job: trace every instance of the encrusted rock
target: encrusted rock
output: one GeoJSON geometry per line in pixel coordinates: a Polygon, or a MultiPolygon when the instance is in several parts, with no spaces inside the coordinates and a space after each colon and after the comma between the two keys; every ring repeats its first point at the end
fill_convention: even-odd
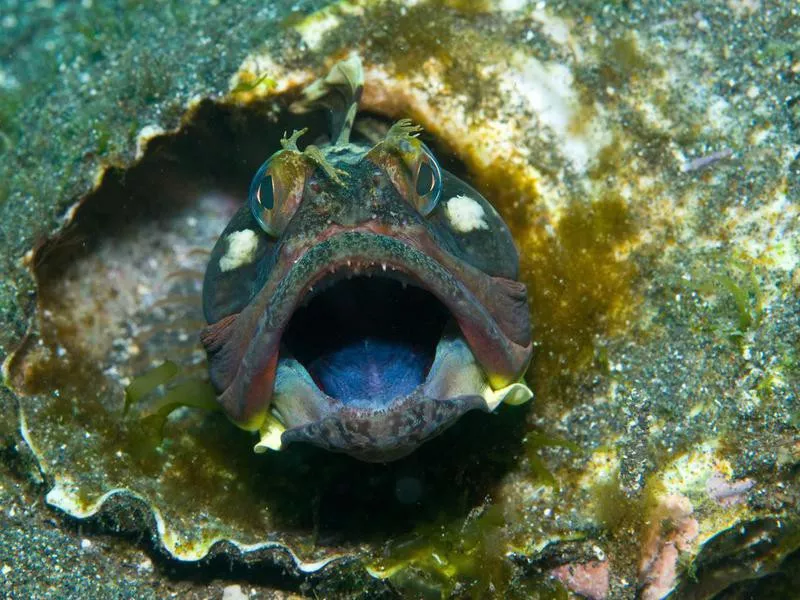
{"type": "MultiPolygon", "coordinates": [[[[787,3],[759,12],[676,3],[634,18],[619,7],[581,8],[519,2],[342,2],[286,24],[284,40],[253,49],[230,78],[229,89],[200,87],[180,119],[150,116],[130,128],[129,146],[112,168],[87,161],[70,186],[50,191],[42,179],[36,190],[57,196],[34,206],[58,230],[42,237],[36,217],[27,217],[5,282],[3,347],[15,347],[3,370],[18,407],[19,427],[48,480],[47,502],[79,519],[112,508],[119,515],[150,514],[161,545],[175,558],[194,561],[214,552],[279,564],[296,577],[318,571],[315,586],[352,577],[358,588],[376,577],[411,595],[524,596],[565,586],[584,597],[708,597],[730,586],[733,594],[796,582],[799,434],[800,260],[796,78],[790,51],[799,34],[797,9],[787,3]],[[167,394],[203,396],[205,363],[197,342],[199,278],[208,249],[244,196],[250,176],[285,132],[303,124],[322,132],[322,120],[287,114],[300,89],[352,50],[360,53],[367,67],[363,106],[379,120],[409,117],[424,127],[429,143],[490,199],[513,228],[531,298],[536,350],[527,379],[536,397],[531,407],[507,407],[489,420],[468,420],[395,465],[368,465],[302,448],[282,455],[252,453],[253,440],[218,414],[182,408],[153,429],[145,406],[126,406],[125,388],[150,373],[145,396],[157,407],[167,394]],[[33,274],[37,301],[23,302],[33,274]],[[26,334],[20,314],[32,317],[26,334]]],[[[4,229],[22,209],[4,203],[4,229]]],[[[146,530],[148,518],[136,516],[134,525],[146,530]]]]}

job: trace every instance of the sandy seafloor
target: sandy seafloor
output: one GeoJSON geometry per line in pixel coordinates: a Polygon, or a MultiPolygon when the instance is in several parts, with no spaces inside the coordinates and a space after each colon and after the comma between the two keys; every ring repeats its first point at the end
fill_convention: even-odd
{"type": "MultiPolygon", "coordinates": [[[[414,89],[395,103],[374,92],[368,99],[373,111],[396,117],[409,110],[475,173],[475,181],[510,212],[529,277],[554,277],[532,304],[559,312],[546,290],[562,295],[567,312],[541,321],[549,329],[532,371],[538,403],[525,418],[532,431],[502,465],[489,498],[463,514],[465,531],[474,512],[502,506],[501,538],[485,535],[480,543],[501,558],[512,546],[520,555],[510,588],[524,595],[526,576],[564,583],[541,593],[588,598],[657,598],[679,584],[676,598],[788,598],[797,593],[800,391],[800,5],[788,1],[614,2],[403,2],[363,13],[386,21],[337,31],[339,20],[364,18],[351,10],[322,25],[302,27],[303,19],[327,3],[302,1],[72,2],[1,0],[0,15],[0,357],[5,361],[27,338],[36,339],[36,287],[24,258],[58,230],[108,165],[124,169],[140,159],[147,137],[178,127],[185,112],[204,99],[230,100],[238,82],[252,83],[266,57],[286,59],[276,86],[287,89],[323,71],[326,53],[356,47],[388,82],[381,90],[414,89]],[[441,20],[402,22],[402,36],[414,51],[396,53],[393,10],[399,14],[444,15],[441,20]],[[440,107],[416,62],[434,56],[431,78],[458,110],[440,107]],[[704,543],[725,530],[734,541],[718,550],[735,568],[702,551],[704,543]],[[497,80],[506,84],[493,111],[471,101],[494,94],[497,80]],[[763,555],[744,536],[744,523],[762,532],[763,555]],[[507,189],[542,208],[508,207],[507,189]],[[463,62],[482,61],[486,82],[474,80],[463,62]],[[497,167],[504,151],[515,168],[497,167]],[[580,196],[597,209],[580,213],[580,196]]],[[[44,501],[54,476],[41,468],[20,434],[20,414],[28,406],[10,376],[0,391],[0,598],[162,598],[415,597],[443,593],[501,597],[498,585],[471,588],[475,564],[436,571],[446,582],[431,584],[429,560],[410,563],[423,583],[324,572],[310,576],[266,560],[247,563],[224,551],[198,563],[171,558],[141,513],[76,520],[44,501]]],[[[235,100],[258,100],[258,83],[235,100]]],[[[379,555],[380,542],[359,540],[379,555]]]]}

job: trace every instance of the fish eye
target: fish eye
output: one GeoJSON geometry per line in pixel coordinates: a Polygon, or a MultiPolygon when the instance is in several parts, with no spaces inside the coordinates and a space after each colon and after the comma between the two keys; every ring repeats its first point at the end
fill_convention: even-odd
{"type": "Polygon", "coordinates": [[[263,230],[272,236],[278,234],[273,225],[272,213],[275,207],[275,194],[273,176],[269,173],[269,169],[272,158],[264,162],[255,175],[252,181],[249,189],[248,200],[249,207],[253,216],[263,230]]]}
{"type": "Polygon", "coordinates": [[[414,187],[417,198],[417,209],[424,216],[429,214],[437,205],[441,194],[442,186],[442,178],[440,166],[430,150],[422,143],[422,152],[415,176],[414,187]]]}
{"type": "Polygon", "coordinates": [[[434,189],[435,182],[433,170],[428,163],[421,163],[418,170],[416,185],[416,191],[418,195],[423,196],[429,194],[434,189]]]}

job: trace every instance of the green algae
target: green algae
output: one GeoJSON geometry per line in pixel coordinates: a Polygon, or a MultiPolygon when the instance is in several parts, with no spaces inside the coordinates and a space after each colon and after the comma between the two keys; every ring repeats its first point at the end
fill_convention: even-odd
{"type": "Polygon", "coordinates": [[[640,78],[657,74],[659,69],[649,61],[641,51],[635,35],[629,33],[612,40],[606,47],[601,58],[599,71],[602,79],[607,85],[619,87],[640,78]]]}
{"type": "Polygon", "coordinates": [[[576,197],[569,202],[562,214],[554,218],[543,210],[536,183],[511,163],[498,161],[482,169],[472,169],[476,186],[494,205],[509,225],[520,252],[520,280],[527,284],[536,350],[526,378],[534,390],[537,408],[544,405],[552,408],[571,404],[571,384],[580,373],[597,368],[598,354],[601,350],[597,340],[626,331],[641,301],[637,296],[636,285],[640,280],[638,266],[626,257],[626,249],[635,244],[642,226],[626,201],[610,190],[590,200],[576,197]]]}
{"type": "MultiPolygon", "coordinates": [[[[588,203],[574,201],[554,226],[555,236],[551,236],[541,229],[517,222],[513,226],[521,247],[521,277],[528,285],[535,338],[540,344],[527,378],[534,383],[537,398],[570,403],[565,385],[574,373],[590,367],[595,359],[596,342],[599,336],[611,335],[625,328],[638,303],[633,288],[639,273],[634,263],[618,256],[618,252],[637,237],[637,229],[624,201],[611,195],[588,203]]],[[[540,219],[533,219],[527,223],[541,223],[540,219]]]]}
{"type": "Polygon", "coordinates": [[[722,257],[710,263],[717,263],[716,267],[704,265],[695,268],[690,279],[685,282],[687,288],[707,298],[719,297],[726,298],[731,302],[735,310],[732,322],[723,319],[720,323],[720,330],[723,334],[736,338],[744,337],[760,324],[763,313],[763,303],[762,282],[754,263],[722,257]]]}
{"type": "Polygon", "coordinates": [[[158,387],[167,383],[177,375],[180,369],[178,365],[168,359],[160,365],[134,379],[125,389],[125,405],[124,412],[128,411],[133,403],[139,402],[148,394],[158,387]]]}
{"type": "Polygon", "coordinates": [[[213,388],[208,382],[197,379],[189,379],[169,388],[154,406],[148,407],[148,414],[136,417],[141,421],[142,428],[152,430],[155,442],[163,439],[164,429],[171,414],[180,408],[188,407],[213,411],[219,411],[219,406],[216,400],[216,393],[213,388]]]}
{"type": "Polygon", "coordinates": [[[614,140],[602,148],[598,153],[594,163],[588,171],[589,177],[595,180],[603,180],[607,177],[617,175],[620,169],[620,165],[625,164],[623,147],[619,140],[614,140]]]}
{"type": "Polygon", "coordinates": [[[578,456],[581,452],[580,446],[571,441],[557,436],[531,430],[526,436],[524,441],[529,470],[534,480],[552,488],[558,493],[561,489],[561,484],[559,480],[547,465],[545,461],[540,455],[540,450],[547,448],[563,448],[578,456]]]}
{"type": "MultiPolygon", "coordinates": [[[[641,549],[650,529],[654,526],[652,519],[660,499],[664,494],[664,487],[656,474],[649,476],[643,490],[639,493],[632,493],[624,488],[618,472],[592,485],[590,492],[592,514],[600,528],[600,538],[613,545],[615,549],[614,562],[634,564],[641,559],[641,549]]],[[[665,521],[657,525],[661,533],[670,528],[671,524],[665,521]]]]}
{"type": "Polygon", "coordinates": [[[594,485],[591,491],[593,501],[594,515],[600,525],[611,535],[625,535],[639,531],[644,520],[644,512],[641,498],[631,497],[622,487],[618,472],[615,475],[594,485]]]}
{"type": "Polygon", "coordinates": [[[510,508],[500,503],[479,508],[462,521],[454,521],[447,517],[419,527],[410,535],[393,540],[384,549],[381,556],[371,567],[379,572],[387,571],[391,581],[405,592],[427,598],[449,598],[458,590],[458,597],[482,598],[492,595],[516,597],[529,590],[509,587],[514,575],[511,562],[505,557],[512,546],[513,531],[508,514],[510,508]]]}
{"type": "Polygon", "coordinates": [[[216,393],[209,382],[195,378],[173,381],[181,372],[180,366],[168,360],[160,365],[136,377],[125,389],[125,401],[122,416],[127,417],[132,407],[136,407],[134,418],[139,420],[139,424],[143,429],[151,431],[153,440],[156,444],[163,439],[164,428],[170,415],[179,408],[191,408],[218,412],[220,408],[216,400],[216,393]]]}
{"type": "Polygon", "coordinates": [[[440,9],[450,8],[462,14],[471,15],[477,15],[484,14],[492,10],[493,0],[429,0],[429,3],[434,6],[438,5],[440,9]]]}
{"type": "MultiPolygon", "coordinates": [[[[20,134],[16,126],[15,119],[16,114],[24,107],[25,95],[19,92],[15,93],[5,91],[0,94],[0,156],[9,155],[16,145],[20,134]]],[[[0,203],[4,198],[0,196],[0,203]]]]}
{"type": "Polygon", "coordinates": [[[263,74],[255,77],[252,81],[240,80],[237,84],[231,91],[232,95],[240,94],[253,91],[260,86],[264,86],[268,89],[272,89],[276,87],[277,83],[267,72],[263,74]]]}

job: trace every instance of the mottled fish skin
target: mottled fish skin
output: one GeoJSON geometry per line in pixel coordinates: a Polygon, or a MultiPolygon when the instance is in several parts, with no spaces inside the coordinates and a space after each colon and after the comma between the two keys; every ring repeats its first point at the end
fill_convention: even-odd
{"type": "Polygon", "coordinates": [[[414,136],[417,129],[406,122],[397,123],[381,142],[373,146],[350,143],[349,137],[362,87],[361,61],[354,57],[337,64],[328,76],[308,89],[300,110],[324,107],[331,110],[332,143],[299,151],[293,135],[257,174],[248,204],[238,211],[220,237],[209,260],[202,293],[208,326],[202,336],[210,361],[210,373],[221,405],[234,423],[248,430],[261,429],[269,416],[277,417],[285,429],[282,444],[303,441],[366,460],[389,460],[403,456],[454,422],[464,412],[477,408],[488,410],[478,390],[483,383],[497,389],[518,381],[530,360],[532,348],[526,288],[517,281],[518,257],[508,229],[491,205],[465,182],[439,168],[431,152],[414,136]],[[341,401],[319,390],[300,364],[287,354],[283,336],[299,306],[320,287],[353,275],[374,275],[402,281],[427,290],[449,311],[458,339],[441,345],[428,378],[414,390],[383,403],[341,401]],[[471,365],[467,379],[457,364],[471,365]],[[427,174],[433,183],[417,190],[427,174]]]}

